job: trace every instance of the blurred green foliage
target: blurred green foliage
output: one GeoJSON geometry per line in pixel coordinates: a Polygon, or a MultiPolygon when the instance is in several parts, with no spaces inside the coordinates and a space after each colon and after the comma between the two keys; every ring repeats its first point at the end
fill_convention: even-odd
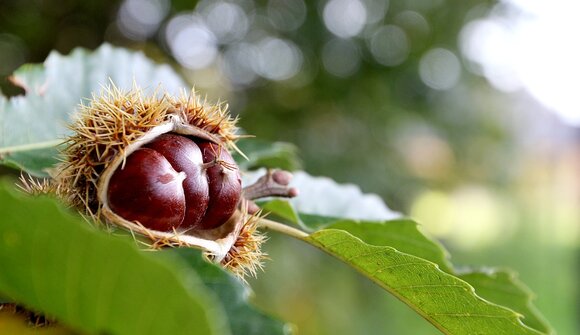
{"type": "MultiPolygon", "coordinates": [[[[462,27],[471,20],[485,16],[496,5],[494,1],[462,0],[364,1],[368,4],[387,4],[382,17],[351,38],[343,38],[355,52],[351,62],[340,63],[342,54],[324,53],[326,43],[337,40],[323,19],[326,1],[304,1],[304,18],[299,10],[284,18],[298,18],[296,26],[282,29],[272,18],[277,9],[292,8],[289,1],[231,1],[242,8],[248,20],[247,34],[235,41],[216,43],[216,59],[204,69],[181,65],[167,33],[168,24],[179,14],[210,18],[209,2],[173,1],[98,1],[10,0],[0,2],[0,75],[4,78],[24,62],[41,62],[52,49],[65,53],[77,46],[94,48],[104,41],[141,50],[161,62],[169,62],[182,72],[186,80],[215,99],[226,99],[246,132],[267,141],[287,141],[297,145],[306,171],[361,185],[365,191],[379,193],[392,208],[415,216],[453,251],[457,263],[503,265],[516,269],[539,297],[537,304],[561,334],[580,333],[578,321],[578,215],[577,140],[558,142],[553,139],[572,130],[560,125],[534,133],[544,120],[534,110],[522,112],[515,96],[497,92],[472,71],[472,65],[459,53],[459,37],[462,27]],[[258,45],[267,36],[290,42],[302,59],[296,74],[285,80],[274,80],[255,72],[252,80],[239,84],[232,80],[220,64],[230,49],[243,42],[258,45]],[[455,54],[461,65],[457,82],[446,90],[436,90],[427,85],[418,70],[425,55],[434,48],[442,48],[455,54]],[[382,26],[396,26],[405,33],[409,51],[401,63],[385,67],[372,52],[372,34],[382,26]],[[147,35],[135,35],[122,26],[132,18],[121,15],[127,3],[140,4],[154,3],[163,8],[163,17],[147,35]],[[355,71],[338,75],[328,70],[325,59],[346,68],[356,62],[355,71]]],[[[398,302],[377,293],[379,289],[364,281],[324,255],[317,255],[299,243],[273,237],[267,247],[273,260],[267,264],[266,272],[252,283],[260,305],[299,325],[303,334],[337,334],[372,333],[377,327],[394,333],[431,334],[435,332],[398,302]],[[319,278],[337,278],[331,283],[319,278]]],[[[0,88],[9,95],[23,93],[3,79],[0,88]]],[[[184,49],[194,48],[196,40],[185,40],[184,49]]]]}

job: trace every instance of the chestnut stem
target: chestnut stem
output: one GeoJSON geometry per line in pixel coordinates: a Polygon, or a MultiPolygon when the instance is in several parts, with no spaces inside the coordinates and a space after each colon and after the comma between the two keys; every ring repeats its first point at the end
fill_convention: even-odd
{"type": "Polygon", "coordinates": [[[268,229],[282,233],[291,236],[300,240],[305,240],[309,235],[303,231],[281,223],[264,218],[260,218],[258,222],[258,227],[260,227],[268,229]]]}
{"type": "Polygon", "coordinates": [[[274,171],[268,170],[266,174],[258,179],[254,184],[248,186],[243,189],[244,198],[251,200],[272,196],[285,197],[295,197],[298,193],[296,188],[288,186],[291,176],[289,172],[278,170],[274,171]],[[283,181],[282,183],[277,181],[277,179],[283,181]]]}

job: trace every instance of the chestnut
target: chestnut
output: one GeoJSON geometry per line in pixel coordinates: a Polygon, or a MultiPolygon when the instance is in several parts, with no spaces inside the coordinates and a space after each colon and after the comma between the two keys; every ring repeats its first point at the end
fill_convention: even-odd
{"type": "Polygon", "coordinates": [[[129,221],[137,221],[146,228],[162,231],[170,231],[180,226],[184,219],[186,203],[182,182],[186,177],[185,173],[175,171],[166,158],[154,150],[146,148],[140,148],[127,158],[124,166],[117,169],[111,178],[108,190],[109,205],[114,212],[129,221]]]}
{"type": "Polygon", "coordinates": [[[184,172],[187,177],[184,181],[183,185],[185,196],[186,208],[184,221],[181,227],[186,229],[199,226],[207,209],[209,200],[209,191],[208,180],[200,148],[189,138],[182,136],[168,133],[159,136],[152,142],[144,146],[154,150],[162,154],[177,171],[184,172]]]}
{"type": "Polygon", "coordinates": [[[214,143],[207,141],[198,141],[197,143],[202,152],[204,162],[208,165],[207,171],[210,199],[203,223],[202,229],[211,229],[219,226],[233,215],[240,200],[242,189],[241,177],[237,165],[232,157],[226,149],[214,143]]]}
{"type": "Polygon", "coordinates": [[[124,92],[112,83],[99,94],[95,94],[88,104],[81,105],[75,122],[69,125],[71,132],[62,151],[62,161],[54,170],[53,181],[39,186],[39,191],[53,193],[92,219],[129,230],[146,238],[138,240],[155,249],[167,246],[193,247],[202,249],[208,258],[241,276],[253,274],[260,268],[263,257],[260,246],[265,237],[256,230],[259,220],[259,208],[252,200],[268,196],[293,197],[298,192],[288,185],[291,175],[279,171],[269,172],[255,183],[242,190],[239,169],[229,153],[228,148],[235,148],[238,139],[236,123],[237,119],[229,114],[226,104],[212,104],[202,99],[193,91],[178,96],[156,91],[149,95],[137,86],[124,92]]]}
{"type": "Polygon", "coordinates": [[[152,141],[128,156],[126,163],[115,171],[111,178],[108,190],[109,203],[112,210],[126,220],[137,221],[148,229],[163,231],[198,229],[205,230],[217,228],[226,222],[234,213],[240,200],[242,190],[241,179],[237,165],[226,149],[217,144],[207,141],[170,133],[166,133],[159,136],[152,141]]]}

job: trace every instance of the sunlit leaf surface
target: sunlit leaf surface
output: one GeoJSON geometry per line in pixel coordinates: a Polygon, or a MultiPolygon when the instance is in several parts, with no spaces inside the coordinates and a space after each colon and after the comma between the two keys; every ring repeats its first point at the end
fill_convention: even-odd
{"type": "MultiPolygon", "coordinates": [[[[302,215],[311,218],[314,223],[324,223],[315,221],[326,221],[330,217],[335,217],[366,220],[387,220],[401,217],[401,214],[389,208],[378,195],[374,194],[363,193],[359,187],[353,184],[339,184],[327,177],[313,176],[303,171],[295,171],[291,185],[299,190],[299,195],[289,200],[290,205],[302,215]],[[316,220],[317,216],[321,220],[316,220]]],[[[249,184],[264,174],[263,169],[252,173],[247,173],[243,176],[245,184],[249,184]]],[[[287,206],[281,203],[276,206],[287,206]]]]}
{"type": "MultiPolygon", "coordinates": [[[[517,334],[551,333],[551,329],[540,314],[531,303],[532,295],[524,285],[516,280],[514,276],[502,271],[490,271],[486,273],[479,271],[458,274],[449,260],[449,255],[442,245],[421,232],[417,223],[409,219],[401,219],[381,221],[342,219],[317,215],[306,215],[299,213],[300,207],[283,200],[273,200],[261,205],[270,216],[313,233],[309,239],[321,248],[352,266],[406,303],[438,328],[451,334],[470,334],[467,326],[477,318],[471,315],[495,315],[491,317],[480,317],[473,327],[485,325],[482,334],[503,334],[496,330],[508,325],[517,334]],[[445,317],[443,312],[450,308],[446,305],[430,305],[428,309],[424,309],[425,304],[420,295],[410,289],[399,290],[406,286],[422,287],[423,295],[444,296],[449,295],[461,300],[454,317],[445,317]],[[388,270],[389,276],[385,276],[381,267],[383,263],[388,270]],[[331,237],[337,240],[337,245],[326,241],[331,237]],[[455,322],[466,322],[465,330],[455,322]],[[496,304],[506,307],[497,309],[496,304]],[[458,316],[462,314],[469,315],[463,318],[458,316]],[[324,236],[321,243],[318,236],[324,236]],[[518,315],[524,316],[519,320],[518,315]]],[[[337,203],[336,213],[344,211],[337,203]]],[[[326,211],[331,211],[331,204],[327,203],[326,211]]],[[[308,201],[309,195],[303,195],[304,201],[308,201]]]]}
{"type": "Polygon", "coordinates": [[[478,295],[485,299],[509,308],[525,316],[522,321],[528,326],[545,333],[552,333],[551,327],[539,312],[532,304],[533,293],[510,272],[505,270],[493,270],[480,270],[470,271],[462,273],[458,277],[466,281],[475,288],[478,295]]]}
{"type": "Polygon", "coordinates": [[[488,302],[478,297],[470,285],[456,277],[440,270],[436,264],[417,257],[400,252],[391,247],[370,245],[342,230],[330,229],[315,232],[307,239],[319,248],[340,259],[403,301],[444,333],[457,335],[486,334],[492,335],[542,334],[524,325],[516,313],[506,308],[488,302]]]}

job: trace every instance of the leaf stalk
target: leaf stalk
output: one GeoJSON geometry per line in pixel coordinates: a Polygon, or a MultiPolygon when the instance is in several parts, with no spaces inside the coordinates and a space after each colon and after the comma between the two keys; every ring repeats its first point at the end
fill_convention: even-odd
{"type": "Polygon", "coordinates": [[[284,234],[288,235],[297,239],[305,241],[309,235],[303,231],[282,223],[264,218],[260,218],[258,222],[258,227],[259,227],[275,231],[284,234]]]}

